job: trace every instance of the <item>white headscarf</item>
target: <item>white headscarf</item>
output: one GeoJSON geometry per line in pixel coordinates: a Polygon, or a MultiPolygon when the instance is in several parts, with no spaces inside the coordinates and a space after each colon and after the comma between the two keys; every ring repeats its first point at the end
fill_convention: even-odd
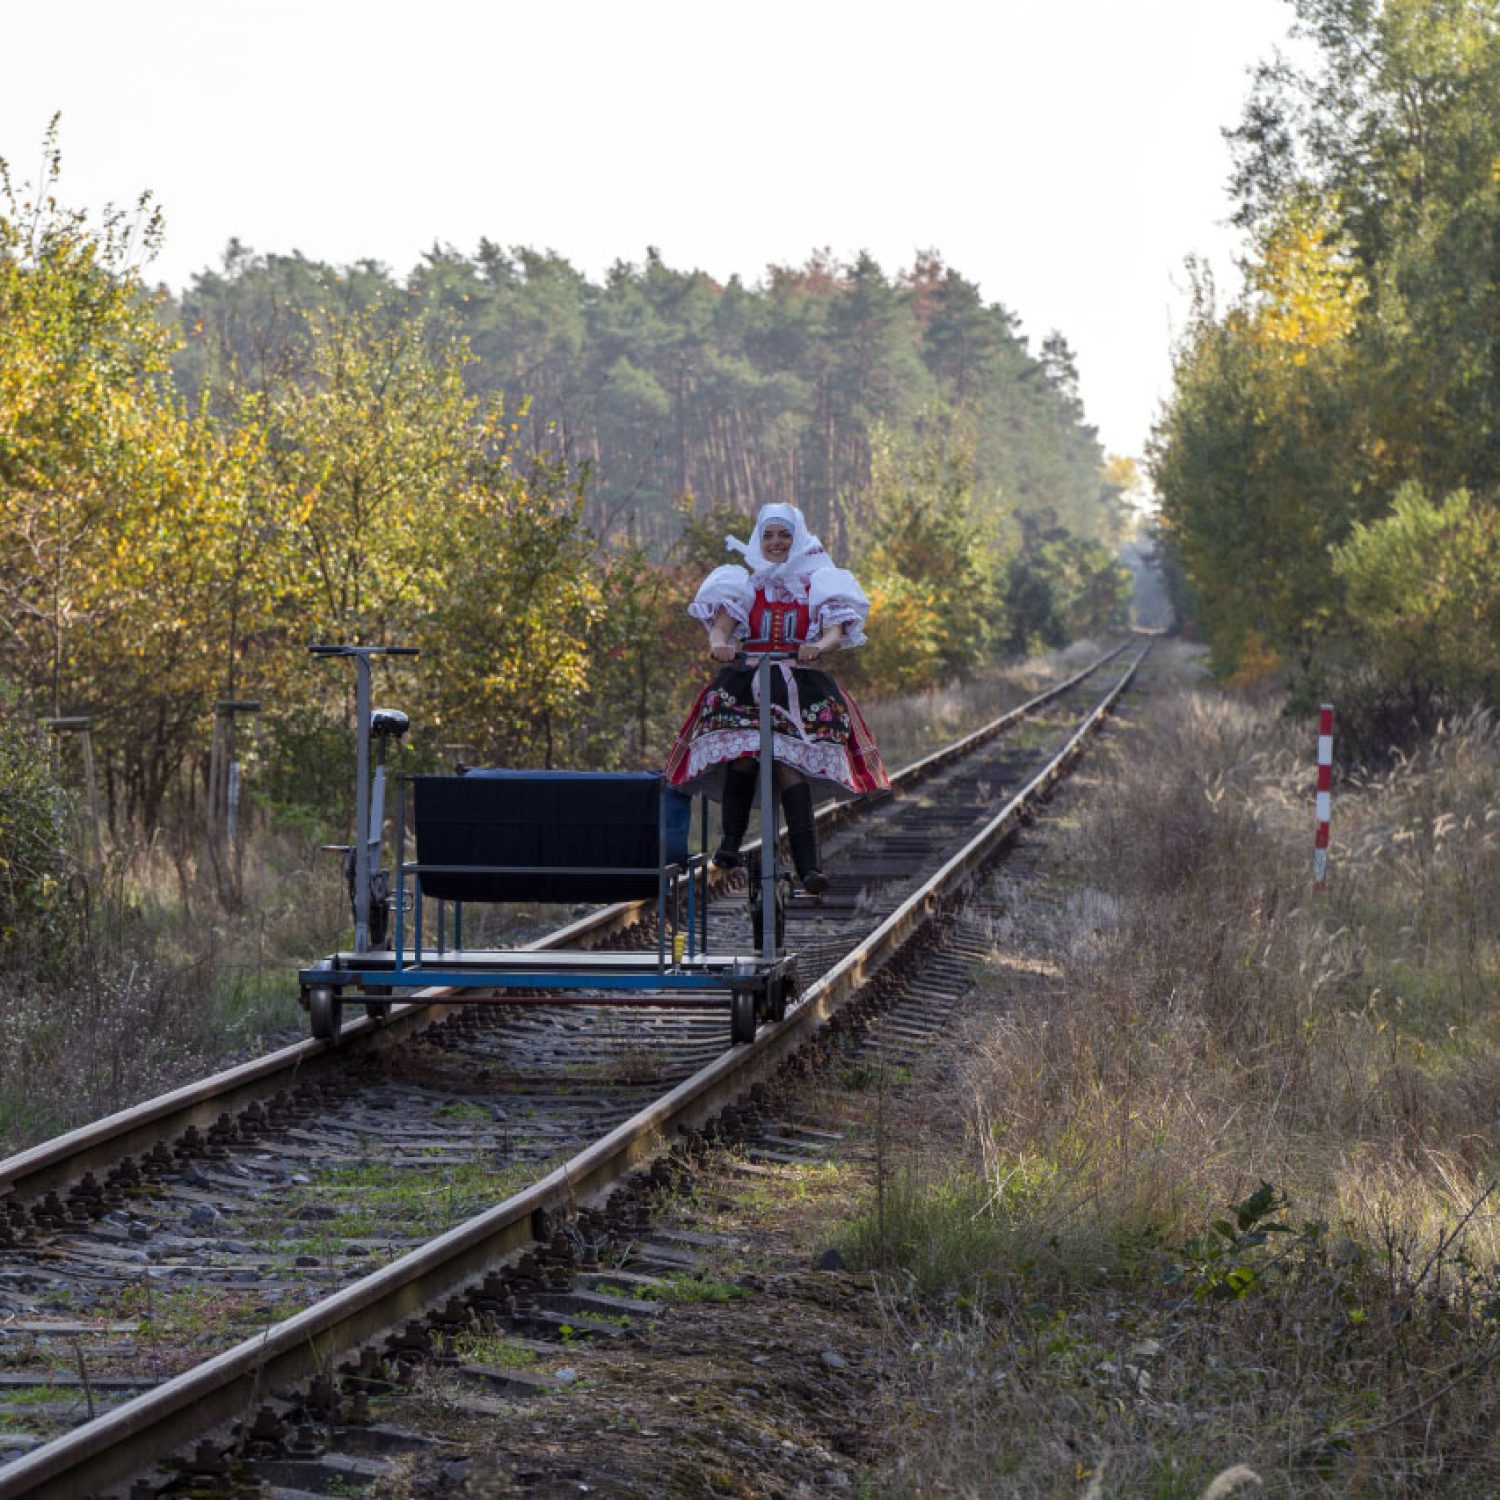
{"type": "Polygon", "coordinates": [[[761,507],[748,543],[727,534],[725,540],[728,548],[743,555],[750,570],[752,587],[768,590],[777,585],[794,599],[805,600],[809,595],[803,579],[820,568],[829,566],[830,562],[819,540],[810,533],[800,509],[788,503],[772,502],[761,507]],[[792,542],[786,561],[773,565],[763,554],[761,543],[765,528],[772,523],[780,523],[792,532],[792,542]]]}

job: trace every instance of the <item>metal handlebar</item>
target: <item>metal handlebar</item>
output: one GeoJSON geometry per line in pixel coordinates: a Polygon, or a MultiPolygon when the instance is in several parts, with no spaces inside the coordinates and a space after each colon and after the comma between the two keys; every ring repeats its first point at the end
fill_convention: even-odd
{"type": "Polygon", "coordinates": [[[310,654],[317,657],[386,655],[391,656],[419,656],[420,648],[393,646],[368,646],[325,644],[310,644],[307,648],[310,654]]]}

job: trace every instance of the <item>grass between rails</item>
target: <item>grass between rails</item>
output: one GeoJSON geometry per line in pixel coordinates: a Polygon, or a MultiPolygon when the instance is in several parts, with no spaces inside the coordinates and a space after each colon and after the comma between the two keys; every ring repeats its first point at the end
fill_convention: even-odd
{"type": "Polygon", "coordinates": [[[1495,998],[1500,880],[1500,734],[1478,720],[1440,736],[1419,759],[1337,792],[1332,876],[1325,894],[1311,891],[1312,740],[1268,705],[1249,705],[1188,684],[1180,660],[1149,673],[1143,700],[1086,775],[1108,781],[1105,799],[1070,790],[1045,832],[1050,883],[1016,884],[991,935],[997,960],[943,1082],[883,1098],[881,1171],[866,1212],[841,1232],[850,1264],[875,1269],[885,1290],[892,1459],[876,1485],[880,1493],[1193,1496],[1261,1483],[1270,1494],[1491,1494],[1500,1464],[1500,1206],[1494,1193],[1500,1057],[1495,998]]]}
{"type": "Polygon", "coordinates": [[[497,1165],[480,1160],[452,1162],[440,1166],[383,1162],[335,1165],[318,1173],[308,1191],[308,1203],[333,1212],[334,1218],[313,1224],[320,1237],[425,1237],[448,1228],[475,1213],[500,1202],[547,1173],[555,1163],[539,1162],[497,1165]]]}
{"type": "Polygon", "coordinates": [[[407,1407],[404,1420],[449,1438],[451,1450],[415,1457],[404,1474],[392,1473],[374,1489],[380,1500],[407,1500],[460,1493],[442,1470],[454,1450],[470,1460],[462,1494],[488,1496],[596,1493],[622,1497],[775,1496],[859,1492],[853,1478],[872,1412],[873,1370],[863,1354],[879,1332],[862,1281],[813,1269],[810,1259],[823,1236],[828,1213],[856,1210],[865,1177],[849,1165],[820,1160],[742,1171],[742,1154],[730,1147],[696,1163],[693,1185],[662,1195],[654,1210],[656,1223],[713,1233],[702,1264],[649,1285],[600,1271],[598,1289],[660,1304],[660,1317],[631,1318],[632,1338],[564,1337],[549,1350],[533,1344],[494,1349],[480,1336],[461,1345],[464,1356],[480,1363],[521,1366],[557,1386],[528,1400],[466,1414],[437,1370],[418,1418],[407,1407]]]}

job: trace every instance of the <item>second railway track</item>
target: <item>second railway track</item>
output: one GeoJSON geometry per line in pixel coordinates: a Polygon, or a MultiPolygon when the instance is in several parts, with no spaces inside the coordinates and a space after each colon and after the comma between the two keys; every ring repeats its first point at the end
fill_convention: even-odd
{"type": "MultiPolygon", "coordinates": [[[[792,908],[786,942],[800,957],[805,997],[784,1023],[729,1052],[721,1015],[571,1007],[446,1011],[440,999],[352,1029],[339,1045],[304,1043],[0,1164],[0,1455],[0,1496],[85,1494],[129,1478],[210,1426],[246,1414],[259,1398],[333,1369],[339,1355],[457,1292],[465,1318],[512,1315],[539,1263],[514,1260],[538,1244],[556,1254],[588,1248],[613,1230],[593,1208],[624,1173],[656,1156],[679,1132],[697,1130],[786,1058],[856,994],[992,855],[1129,681],[1140,656],[1086,708],[1069,708],[1116,653],[896,778],[898,795],[857,818],[840,809],[827,840],[836,883],[822,906],[792,908]],[[559,1249],[555,1231],[583,1207],[559,1249]],[[1028,722],[1026,746],[1004,731],[1028,722]]],[[[638,909],[610,908],[558,933],[551,941],[654,944],[654,930],[638,909]]],[[[716,900],[710,908],[711,947],[732,949],[745,920],[742,901],[716,900]]],[[[432,1331],[412,1325],[413,1356],[432,1331]]]]}

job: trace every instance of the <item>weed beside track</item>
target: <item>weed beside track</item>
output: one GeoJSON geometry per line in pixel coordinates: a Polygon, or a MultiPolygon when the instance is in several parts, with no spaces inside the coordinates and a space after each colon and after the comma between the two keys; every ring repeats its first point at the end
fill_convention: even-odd
{"type": "Polygon", "coordinates": [[[1500,1111],[1500,1039],[1494,1011],[1500,738],[1480,721],[1441,737],[1424,757],[1336,792],[1331,879],[1323,894],[1311,889],[1313,746],[1305,727],[1192,682],[1190,662],[1151,663],[1100,757],[1062,793],[1042,831],[1049,854],[1023,883],[1013,862],[996,875],[995,953],[966,1031],[940,1077],[892,1096],[884,1170],[854,1223],[834,1232],[849,1263],[872,1271],[884,1289],[888,1452],[876,1487],[881,1493],[1200,1496],[1216,1481],[1277,1494],[1492,1494],[1499,1460],[1500,1274],[1493,1123],[1500,1111]]]}

